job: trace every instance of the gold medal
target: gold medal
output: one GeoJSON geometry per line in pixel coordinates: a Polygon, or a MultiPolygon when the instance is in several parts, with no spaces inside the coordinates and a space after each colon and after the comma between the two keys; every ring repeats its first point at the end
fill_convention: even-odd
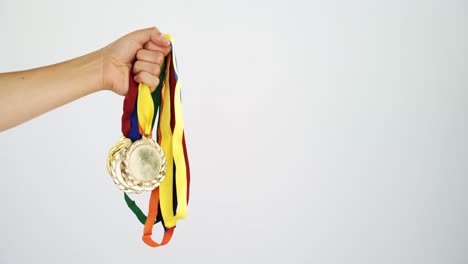
{"type": "Polygon", "coordinates": [[[159,186],[164,178],[166,173],[166,159],[163,150],[153,139],[145,137],[132,143],[130,139],[123,137],[113,146],[109,153],[107,161],[107,169],[114,182],[118,188],[127,193],[139,193],[152,190],[159,186]]]}
{"type": "Polygon", "coordinates": [[[144,226],[142,239],[148,246],[155,247],[167,244],[171,239],[178,220],[185,218],[189,199],[190,172],[185,141],[184,124],[182,116],[180,93],[180,87],[172,37],[168,35],[164,35],[171,43],[171,51],[166,57],[161,69],[162,75],[158,86],[154,92],[144,83],[137,84],[130,78],[129,89],[124,101],[122,119],[122,136],[116,144],[111,149],[107,158],[107,169],[112,179],[118,188],[125,192],[124,197],[128,206],[144,226]],[[140,193],[151,190],[148,212],[147,216],[127,194],[132,193],[140,193]],[[161,243],[155,242],[152,238],[153,226],[159,222],[164,226],[164,235],[161,243]],[[154,131],[157,136],[158,142],[149,137],[154,131]],[[155,116],[159,116],[157,123],[155,116]],[[161,142],[162,147],[157,144],[161,142]]]}

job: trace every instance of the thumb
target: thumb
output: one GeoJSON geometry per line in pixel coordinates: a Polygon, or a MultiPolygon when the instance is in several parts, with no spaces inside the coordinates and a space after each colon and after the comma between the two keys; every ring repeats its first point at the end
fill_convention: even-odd
{"type": "Polygon", "coordinates": [[[156,44],[160,45],[164,47],[169,45],[169,41],[163,37],[162,33],[160,31],[157,27],[153,27],[149,28],[138,30],[128,34],[127,36],[132,39],[136,42],[141,46],[143,47],[146,43],[150,41],[156,44]]]}

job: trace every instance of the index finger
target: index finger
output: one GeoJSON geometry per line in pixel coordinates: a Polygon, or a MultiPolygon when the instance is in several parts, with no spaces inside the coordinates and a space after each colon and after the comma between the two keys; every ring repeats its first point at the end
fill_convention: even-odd
{"type": "Polygon", "coordinates": [[[163,53],[164,56],[167,56],[171,49],[171,46],[161,46],[151,41],[149,41],[144,45],[144,49],[155,51],[159,51],[159,52],[163,53]]]}

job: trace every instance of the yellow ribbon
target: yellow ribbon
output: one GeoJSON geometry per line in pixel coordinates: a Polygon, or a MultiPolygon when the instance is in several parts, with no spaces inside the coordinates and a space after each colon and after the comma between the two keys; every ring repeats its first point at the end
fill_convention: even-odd
{"type": "Polygon", "coordinates": [[[161,135],[161,146],[166,155],[167,161],[167,167],[165,180],[160,184],[160,203],[162,215],[166,228],[175,227],[177,220],[185,218],[187,209],[187,188],[186,167],[182,141],[184,125],[182,117],[182,112],[180,94],[180,82],[176,81],[174,97],[174,112],[175,116],[171,117],[171,103],[170,84],[171,66],[174,68],[174,74],[178,74],[174,51],[174,42],[171,36],[166,33],[165,37],[172,42],[172,52],[168,55],[166,67],[166,76],[163,91],[163,104],[160,123],[161,135]],[[173,205],[174,162],[176,167],[176,190],[178,206],[176,214],[174,216],[173,205]],[[175,123],[174,132],[171,131],[171,118],[175,118],[175,123]]]}
{"type": "Polygon", "coordinates": [[[150,88],[144,83],[140,83],[138,88],[137,109],[138,120],[140,127],[142,131],[145,136],[149,136],[151,134],[152,126],[152,121],[154,113],[154,107],[153,100],[151,94],[150,88]]]}
{"type": "MultiPolygon", "coordinates": [[[[162,93],[163,103],[160,112],[160,132],[161,130],[160,144],[165,154],[167,164],[166,175],[164,180],[159,187],[160,189],[160,205],[162,215],[166,228],[175,227],[177,220],[185,218],[187,210],[187,179],[185,159],[183,147],[183,141],[184,125],[182,115],[182,111],[180,93],[180,82],[176,81],[174,94],[173,107],[170,89],[170,74],[178,74],[174,50],[174,43],[171,35],[165,34],[165,37],[172,43],[172,52],[167,56],[166,69],[166,73],[161,93],[162,93]],[[176,181],[177,211],[175,215],[173,209],[173,192],[174,180],[176,181]],[[171,118],[175,121],[174,131],[172,133],[171,124],[171,118]],[[174,110],[174,116],[171,116],[171,106],[174,110]],[[174,163],[176,168],[176,172],[174,176],[174,163]],[[174,73],[170,70],[172,65],[174,73]]],[[[152,125],[152,121],[154,114],[154,106],[151,94],[150,89],[146,84],[140,83],[138,89],[137,107],[138,121],[143,134],[147,136],[151,135],[152,125]]]]}
{"type": "MultiPolygon", "coordinates": [[[[160,186],[160,205],[162,216],[164,220],[164,223],[167,228],[174,227],[177,221],[173,217],[173,183],[174,179],[173,174],[172,133],[170,124],[171,116],[171,95],[169,90],[170,68],[171,61],[169,58],[166,65],[166,75],[162,92],[163,94],[163,105],[160,113],[161,115],[160,121],[161,139],[161,146],[166,156],[167,167],[165,179],[163,181],[160,186]]],[[[172,56],[169,53],[168,58],[172,56]]]]}
{"type": "MultiPolygon", "coordinates": [[[[173,153],[175,165],[177,169],[176,174],[178,209],[177,211],[176,218],[177,220],[185,218],[187,209],[187,182],[186,167],[183,146],[182,142],[184,130],[184,124],[182,116],[182,111],[180,93],[180,81],[177,80],[175,87],[174,100],[174,110],[175,125],[173,135],[173,153]]],[[[178,75],[176,61],[174,53],[172,59],[174,70],[176,75],[178,75]]]]}

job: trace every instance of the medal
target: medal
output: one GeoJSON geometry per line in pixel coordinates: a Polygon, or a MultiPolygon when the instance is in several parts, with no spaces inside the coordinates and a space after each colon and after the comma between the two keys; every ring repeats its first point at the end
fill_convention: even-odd
{"type": "Polygon", "coordinates": [[[107,159],[107,169],[114,183],[124,194],[125,200],[128,206],[144,226],[143,241],[152,248],[167,244],[171,240],[177,221],[185,218],[189,199],[190,172],[185,141],[184,126],[182,117],[180,93],[180,84],[175,56],[173,38],[169,35],[164,35],[171,43],[171,50],[161,68],[160,82],[155,91],[151,94],[149,87],[142,83],[136,84],[130,75],[129,93],[125,96],[122,119],[122,131],[123,135],[111,149],[107,159]],[[151,192],[148,215],[146,215],[127,194],[138,194],[143,192],[151,192]],[[157,244],[151,237],[154,224],[160,222],[165,230],[162,242],[157,244]],[[153,125],[156,131],[153,138],[153,125]]]}
{"type": "Polygon", "coordinates": [[[166,174],[166,159],[161,147],[151,138],[145,137],[132,143],[130,139],[122,137],[118,142],[111,150],[108,156],[107,167],[108,171],[117,187],[127,193],[139,193],[152,190],[160,185],[166,174]]]}

